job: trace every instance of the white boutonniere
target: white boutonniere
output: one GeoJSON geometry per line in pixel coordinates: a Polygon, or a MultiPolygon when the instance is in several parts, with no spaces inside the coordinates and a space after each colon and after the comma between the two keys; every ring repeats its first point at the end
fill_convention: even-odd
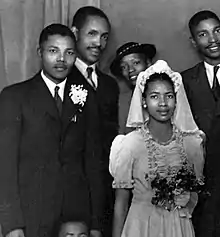
{"type": "MultiPolygon", "coordinates": [[[[79,109],[78,108],[79,112],[82,112],[82,107],[83,107],[85,103],[87,98],[88,92],[87,90],[83,88],[83,85],[71,85],[71,87],[69,95],[73,103],[73,104],[78,105],[79,109]]],[[[76,115],[75,115],[72,120],[72,121],[76,122],[76,115]]]]}

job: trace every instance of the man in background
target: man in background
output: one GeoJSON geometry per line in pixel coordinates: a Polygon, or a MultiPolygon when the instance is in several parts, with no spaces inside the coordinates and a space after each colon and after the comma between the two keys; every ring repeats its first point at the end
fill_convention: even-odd
{"type": "Polygon", "coordinates": [[[86,6],[79,9],[73,17],[72,26],[72,31],[74,32],[76,39],[76,48],[77,58],[71,75],[74,80],[78,80],[79,84],[82,83],[88,91],[88,101],[91,105],[90,108],[91,108],[89,116],[90,122],[98,121],[100,125],[99,130],[100,139],[102,143],[102,164],[104,177],[105,195],[102,200],[96,200],[99,202],[103,202],[104,206],[104,211],[102,219],[97,223],[93,223],[95,228],[98,225],[102,226],[105,237],[111,236],[111,223],[113,212],[113,206],[114,198],[112,186],[112,178],[108,171],[109,161],[109,155],[111,144],[118,131],[118,101],[119,91],[117,83],[113,78],[105,74],[99,70],[98,66],[101,56],[107,45],[111,27],[109,20],[103,11],[98,8],[91,6],[86,6]]]}
{"type": "Polygon", "coordinates": [[[219,84],[220,78],[220,21],[218,16],[213,12],[208,10],[204,10],[196,13],[189,21],[189,27],[191,34],[191,40],[194,46],[201,57],[202,61],[193,67],[183,72],[182,73],[183,81],[194,118],[198,126],[206,135],[207,142],[206,145],[206,158],[204,172],[206,184],[206,188],[209,192],[210,195],[200,195],[198,204],[193,213],[193,223],[195,227],[196,236],[203,237],[215,237],[220,236],[220,174],[219,170],[220,160],[220,94],[220,88],[219,84]]]}

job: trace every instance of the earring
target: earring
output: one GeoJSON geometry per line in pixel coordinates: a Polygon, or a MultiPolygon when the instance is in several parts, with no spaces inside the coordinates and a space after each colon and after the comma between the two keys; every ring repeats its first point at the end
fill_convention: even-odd
{"type": "Polygon", "coordinates": [[[145,108],[147,108],[147,104],[146,104],[145,100],[142,100],[142,104],[143,108],[147,109],[145,108]]]}

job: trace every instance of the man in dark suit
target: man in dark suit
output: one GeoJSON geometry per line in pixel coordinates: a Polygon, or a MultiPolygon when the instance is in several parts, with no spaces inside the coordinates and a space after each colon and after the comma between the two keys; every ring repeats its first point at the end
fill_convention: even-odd
{"type": "Polygon", "coordinates": [[[87,90],[73,80],[67,77],[75,61],[75,37],[71,30],[66,26],[59,24],[53,24],[48,26],[41,32],[38,51],[42,62],[42,70],[29,80],[6,87],[0,94],[0,201],[0,222],[4,236],[11,237],[49,237],[52,225],[61,216],[75,216],[91,222],[91,229],[97,229],[102,205],[102,191],[100,155],[101,156],[99,140],[96,136],[95,121],[91,127],[88,118],[89,105],[87,101],[87,90]]]}
{"type": "Polygon", "coordinates": [[[203,61],[199,63],[194,67],[187,70],[182,73],[183,81],[191,108],[196,122],[199,128],[205,132],[207,138],[206,149],[206,159],[204,173],[206,181],[206,189],[209,190],[209,195],[204,198],[204,196],[200,194],[200,200],[193,214],[193,222],[196,232],[196,236],[203,237],[201,236],[208,237],[220,236],[220,173],[219,169],[220,147],[220,88],[219,84],[220,78],[220,72],[219,68],[220,64],[220,21],[217,15],[210,11],[205,10],[196,13],[189,21],[189,27],[191,34],[191,39],[194,46],[195,46],[203,61]]]}
{"type": "Polygon", "coordinates": [[[88,101],[92,104],[90,112],[91,120],[98,117],[98,119],[100,126],[100,132],[103,149],[102,158],[105,190],[106,194],[105,196],[106,204],[105,212],[103,218],[103,229],[105,237],[111,236],[111,222],[113,210],[113,206],[114,198],[112,186],[112,178],[108,171],[109,161],[109,155],[111,144],[118,131],[118,102],[119,90],[116,80],[100,71],[97,65],[100,59],[102,53],[106,47],[110,31],[110,23],[105,13],[96,7],[87,6],[79,9],[73,17],[72,28],[76,38],[76,44],[77,58],[72,71],[72,77],[76,80],[83,80],[85,88],[88,90],[88,101]]]}

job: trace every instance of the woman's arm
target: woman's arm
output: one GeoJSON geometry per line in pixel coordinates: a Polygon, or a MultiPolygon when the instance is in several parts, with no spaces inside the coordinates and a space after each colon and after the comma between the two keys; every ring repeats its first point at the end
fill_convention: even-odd
{"type": "Polygon", "coordinates": [[[128,189],[116,189],[115,200],[114,210],[113,225],[113,237],[121,237],[122,232],[123,228],[127,215],[129,207],[129,202],[130,192],[132,192],[128,189]]]}

